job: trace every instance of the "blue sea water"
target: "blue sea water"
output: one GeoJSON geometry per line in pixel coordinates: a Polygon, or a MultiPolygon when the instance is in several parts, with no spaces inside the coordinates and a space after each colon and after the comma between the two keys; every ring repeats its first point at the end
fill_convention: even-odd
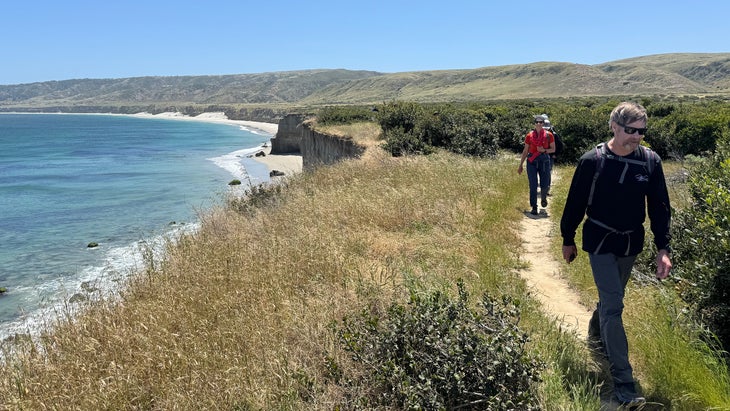
{"type": "Polygon", "coordinates": [[[144,264],[143,253],[177,232],[197,229],[199,213],[223,201],[229,190],[235,189],[227,184],[234,178],[255,184],[269,180],[266,167],[250,159],[273,136],[246,129],[238,125],[128,116],[100,115],[0,114],[0,286],[8,290],[0,296],[0,340],[16,333],[34,332],[42,322],[68,305],[72,295],[89,295],[89,290],[114,289],[124,278],[144,264]],[[92,242],[99,243],[98,248],[87,247],[92,242]]]}

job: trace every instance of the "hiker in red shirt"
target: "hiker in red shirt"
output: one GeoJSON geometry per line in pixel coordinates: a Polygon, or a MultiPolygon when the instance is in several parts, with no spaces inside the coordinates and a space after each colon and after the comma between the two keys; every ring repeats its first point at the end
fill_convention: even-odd
{"type": "Polygon", "coordinates": [[[551,161],[550,154],[555,152],[555,142],[553,134],[543,128],[543,124],[546,119],[541,115],[534,116],[534,129],[527,134],[525,138],[525,144],[518,169],[518,174],[522,174],[524,161],[527,160],[527,172],[529,187],[529,198],[531,209],[530,213],[538,216],[537,199],[537,189],[539,180],[542,207],[547,207],[547,195],[549,190],[551,166],[551,161]]]}

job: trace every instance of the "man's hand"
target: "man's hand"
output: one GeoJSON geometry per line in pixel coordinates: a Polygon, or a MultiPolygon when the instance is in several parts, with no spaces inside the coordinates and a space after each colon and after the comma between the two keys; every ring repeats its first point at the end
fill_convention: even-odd
{"type": "Polygon", "coordinates": [[[577,246],[574,245],[570,246],[563,246],[562,249],[564,259],[567,263],[571,263],[577,256],[578,251],[577,250],[577,246]]]}
{"type": "Polygon", "coordinates": [[[666,278],[669,274],[672,267],[671,259],[667,250],[663,249],[658,252],[656,259],[657,267],[656,278],[661,279],[666,278]]]}

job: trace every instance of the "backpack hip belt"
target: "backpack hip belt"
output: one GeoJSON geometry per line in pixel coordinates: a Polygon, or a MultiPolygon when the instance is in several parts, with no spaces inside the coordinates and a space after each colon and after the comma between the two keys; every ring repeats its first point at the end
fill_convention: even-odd
{"type": "Polygon", "coordinates": [[[634,232],[634,230],[620,231],[601,222],[591,217],[588,217],[588,220],[600,227],[608,231],[603,237],[594,253],[594,254],[598,254],[605,240],[610,234],[614,234],[623,235],[627,236],[627,247],[624,255],[628,256],[629,252],[630,252],[631,240],[630,234],[634,232]]]}

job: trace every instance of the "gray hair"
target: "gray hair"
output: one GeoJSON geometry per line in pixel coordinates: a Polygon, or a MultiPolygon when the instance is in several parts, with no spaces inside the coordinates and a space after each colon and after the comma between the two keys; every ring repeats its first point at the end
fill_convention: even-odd
{"type": "Polygon", "coordinates": [[[641,104],[630,102],[623,102],[614,108],[610,115],[610,118],[608,123],[610,127],[611,121],[621,125],[626,125],[638,121],[646,121],[648,117],[646,109],[641,104]]]}

